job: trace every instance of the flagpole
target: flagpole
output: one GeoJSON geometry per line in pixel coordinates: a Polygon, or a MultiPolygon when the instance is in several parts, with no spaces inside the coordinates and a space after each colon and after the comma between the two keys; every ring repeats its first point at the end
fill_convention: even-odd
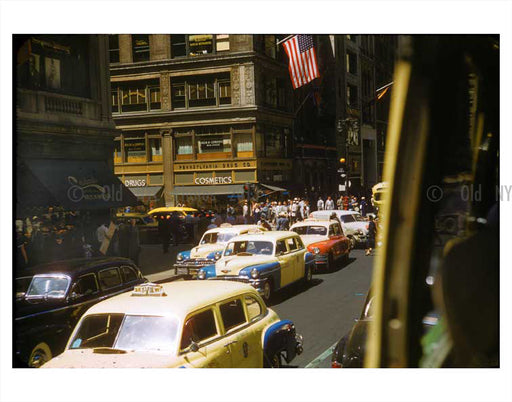
{"type": "Polygon", "coordinates": [[[281,40],[277,41],[275,46],[279,46],[282,43],[286,41],[296,35],[297,34],[292,34],[281,40]]]}
{"type": "Polygon", "coordinates": [[[306,101],[310,96],[312,92],[308,92],[308,93],[302,102],[299,106],[297,110],[296,110],[294,114],[294,118],[296,118],[299,112],[302,108],[306,101]]]}

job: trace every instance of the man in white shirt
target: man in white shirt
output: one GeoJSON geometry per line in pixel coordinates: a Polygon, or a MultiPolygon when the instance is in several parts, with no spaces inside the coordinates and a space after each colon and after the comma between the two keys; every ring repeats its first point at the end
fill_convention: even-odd
{"type": "Polygon", "coordinates": [[[317,210],[324,210],[324,202],[320,196],[317,203],[317,210]]]}
{"type": "Polygon", "coordinates": [[[334,201],[332,200],[330,196],[329,196],[325,203],[325,210],[334,210],[334,201]]]}

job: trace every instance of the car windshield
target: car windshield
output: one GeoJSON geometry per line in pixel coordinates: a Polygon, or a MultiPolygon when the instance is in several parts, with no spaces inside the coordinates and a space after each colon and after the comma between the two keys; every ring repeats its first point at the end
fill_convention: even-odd
{"type": "Polygon", "coordinates": [[[293,231],[300,235],[318,235],[325,236],[327,233],[327,228],[326,228],[322,226],[300,226],[292,229],[292,232],[293,231]]]}
{"type": "Polygon", "coordinates": [[[345,215],[341,215],[340,218],[343,223],[349,223],[356,222],[356,220],[352,214],[349,214],[345,215]]]}
{"type": "Polygon", "coordinates": [[[226,243],[232,238],[235,236],[235,233],[223,232],[225,233],[213,232],[212,233],[208,233],[204,235],[202,240],[201,240],[200,244],[209,244],[222,243],[226,243]]]}
{"type": "Polygon", "coordinates": [[[175,350],[178,328],[178,319],[173,316],[151,316],[135,315],[113,314],[100,314],[86,317],[82,322],[78,330],[71,343],[70,349],[109,348],[137,351],[170,351],[175,350]]]}
{"type": "Polygon", "coordinates": [[[64,297],[69,284],[69,278],[62,276],[39,276],[33,278],[31,283],[27,291],[26,296],[29,297],[56,297],[54,298],[64,297]]]}
{"type": "Polygon", "coordinates": [[[272,242],[266,241],[253,241],[245,240],[243,241],[237,241],[229,243],[226,248],[224,252],[224,256],[236,255],[242,253],[247,253],[261,255],[273,255],[273,246],[272,242]]]}
{"type": "Polygon", "coordinates": [[[355,214],[353,215],[356,220],[356,221],[360,222],[362,221],[366,221],[364,217],[362,215],[358,214],[355,214]]]}

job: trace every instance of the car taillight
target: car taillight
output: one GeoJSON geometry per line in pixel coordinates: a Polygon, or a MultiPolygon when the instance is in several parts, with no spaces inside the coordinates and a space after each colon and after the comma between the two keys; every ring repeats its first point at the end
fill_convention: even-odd
{"type": "Polygon", "coordinates": [[[331,366],[333,368],[342,368],[342,367],[341,363],[340,363],[336,361],[332,361],[331,366]]]}

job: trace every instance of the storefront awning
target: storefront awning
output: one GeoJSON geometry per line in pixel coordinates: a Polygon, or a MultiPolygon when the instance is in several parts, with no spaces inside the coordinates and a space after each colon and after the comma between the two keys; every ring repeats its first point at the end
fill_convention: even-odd
{"type": "Polygon", "coordinates": [[[61,206],[68,209],[98,210],[139,204],[138,200],[113,173],[104,161],[87,161],[38,159],[36,160],[26,160],[23,166],[17,174],[17,204],[22,207],[41,206],[61,206]],[[38,199],[37,194],[44,195],[43,200],[38,199]]]}
{"type": "Polygon", "coordinates": [[[287,192],[287,190],[282,188],[265,184],[261,183],[258,184],[264,188],[271,190],[273,192],[287,192]]]}
{"type": "Polygon", "coordinates": [[[240,194],[244,194],[244,186],[236,184],[231,184],[227,185],[215,185],[193,186],[178,186],[173,189],[169,194],[176,195],[225,195],[240,194]]]}
{"type": "Polygon", "coordinates": [[[130,187],[128,188],[135,196],[139,198],[150,197],[157,197],[161,191],[163,187],[161,186],[149,186],[145,187],[130,187]]]}

